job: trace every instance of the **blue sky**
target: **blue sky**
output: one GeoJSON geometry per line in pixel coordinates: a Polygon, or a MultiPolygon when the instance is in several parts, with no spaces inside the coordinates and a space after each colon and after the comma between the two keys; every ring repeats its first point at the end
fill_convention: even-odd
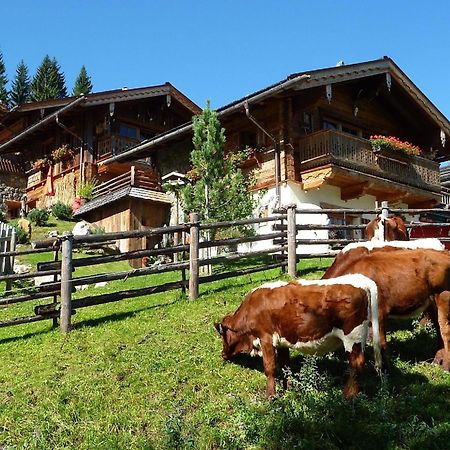
{"type": "Polygon", "coordinates": [[[137,87],[160,84],[168,80],[200,106],[210,99],[213,107],[218,107],[283,79],[290,73],[333,66],[341,59],[348,64],[390,56],[445,115],[450,119],[450,1],[390,0],[367,1],[339,0],[308,1],[300,0],[155,0],[151,1],[137,0],[21,0],[1,0],[3,22],[0,28],[0,45],[9,79],[13,78],[17,63],[24,58],[32,76],[46,54],[56,58],[66,76],[67,86],[70,92],[81,65],[85,64],[94,84],[94,92],[124,87],[137,87]]]}

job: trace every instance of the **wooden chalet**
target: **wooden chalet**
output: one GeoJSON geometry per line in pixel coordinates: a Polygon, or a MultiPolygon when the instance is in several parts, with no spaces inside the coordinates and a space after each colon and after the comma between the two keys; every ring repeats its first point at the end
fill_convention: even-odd
{"type": "MultiPolygon", "coordinates": [[[[388,200],[390,204],[402,207],[429,207],[441,203],[442,189],[440,181],[439,162],[450,158],[450,123],[396,64],[392,59],[385,57],[377,60],[293,74],[280,82],[238,100],[217,110],[219,118],[226,131],[228,152],[245,150],[250,157],[244,164],[245,170],[254,170],[257,175],[256,190],[267,189],[260,199],[259,215],[269,214],[275,206],[292,203],[322,207],[373,208],[376,201],[388,200]],[[375,152],[369,140],[372,135],[393,136],[421,147],[422,156],[409,156],[396,152],[390,154],[375,152]]],[[[185,172],[188,168],[192,122],[101,162],[106,165],[151,155],[157,160],[172,163],[158,166],[163,176],[170,171],[185,172]]],[[[359,219],[348,217],[331,219],[350,223],[359,219]]]]}
{"type": "Polygon", "coordinates": [[[107,165],[99,165],[104,160],[119,155],[126,150],[191,120],[192,116],[201,112],[200,108],[169,83],[161,85],[135,89],[122,89],[48,101],[28,103],[15,108],[2,117],[0,131],[0,154],[20,153],[25,161],[24,168],[27,174],[26,193],[28,208],[47,207],[59,201],[71,205],[81,185],[96,181],[93,198],[76,212],[76,216],[95,223],[109,231],[136,229],[144,227],[163,225],[170,209],[171,200],[161,189],[160,172],[152,155],[138,161],[115,162],[107,165]]]}

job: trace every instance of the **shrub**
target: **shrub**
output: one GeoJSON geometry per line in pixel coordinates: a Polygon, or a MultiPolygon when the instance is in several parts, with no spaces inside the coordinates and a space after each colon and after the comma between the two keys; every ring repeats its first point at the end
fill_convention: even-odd
{"type": "Polygon", "coordinates": [[[28,244],[30,241],[28,233],[27,232],[26,233],[24,229],[17,225],[14,225],[14,226],[16,233],[16,242],[20,244],[28,244]]]}
{"type": "Polygon", "coordinates": [[[44,226],[46,225],[49,218],[49,213],[46,209],[36,208],[30,211],[28,215],[28,219],[33,223],[36,225],[40,226],[44,226]]]}
{"type": "Polygon", "coordinates": [[[73,215],[71,206],[63,203],[61,202],[57,202],[52,208],[52,215],[61,220],[64,220],[69,221],[73,220],[73,215]]]}

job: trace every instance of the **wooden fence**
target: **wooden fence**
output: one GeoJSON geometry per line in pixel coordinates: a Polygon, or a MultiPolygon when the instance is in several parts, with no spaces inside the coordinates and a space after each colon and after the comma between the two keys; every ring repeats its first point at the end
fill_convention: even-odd
{"type": "MultiPolygon", "coordinates": [[[[16,232],[14,228],[9,225],[4,223],[0,223],[0,275],[9,275],[13,274],[14,260],[14,256],[5,256],[10,252],[14,251],[16,247],[16,232]]],[[[5,290],[10,292],[12,284],[10,280],[6,280],[6,286],[5,290]]]]}
{"type": "MultiPolygon", "coordinates": [[[[308,252],[298,253],[298,246],[323,244],[340,247],[348,243],[363,240],[354,238],[304,239],[301,235],[303,230],[362,230],[366,226],[362,224],[337,225],[329,224],[299,224],[298,216],[304,214],[335,214],[370,215],[381,214],[385,216],[391,213],[418,214],[438,210],[434,209],[390,209],[384,201],[381,209],[299,209],[294,205],[289,205],[274,212],[274,216],[209,224],[200,223],[197,214],[192,214],[189,223],[168,227],[84,236],[77,236],[67,233],[57,238],[36,242],[33,249],[22,251],[9,250],[2,252],[1,258],[12,258],[26,254],[52,252],[54,261],[38,263],[36,272],[21,274],[0,274],[0,281],[11,282],[45,276],[51,277],[51,281],[31,290],[11,293],[0,299],[0,306],[48,298],[52,299],[51,303],[39,305],[34,308],[34,315],[0,321],[0,327],[22,324],[51,319],[55,326],[59,317],[62,332],[70,331],[71,317],[77,309],[177,289],[187,292],[191,301],[198,297],[200,284],[257,272],[279,267],[287,269],[290,276],[295,277],[298,261],[302,258],[333,256],[337,253],[337,249],[318,253],[308,252]],[[183,233],[190,238],[184,243],[162,248],[135,250],[123,253],[74,258],[74,249],[97,247],[125,239],[170,235],[174,236],[183,233]],[[176,272],[181,274],[179,280],[136,289],[127,289],[115,292],[77,298],[71,298],[76,287],[161,273],[176,272]],[[118,272],[76,277],[76,269],[88,266],[100,266],[104,263],[159,256],[173,256],[172,262],[118,272]],[[202,233],[232,227],[254,226],[272,224],[273,232],[223,239],[201,240],[202,233]],[[201,267],[267,256],[272,257],[271,261],[263,260],[246,268],[205,275],[201,275],[201,267]],[[202,249],[234,246],[242,244],[255,243],[266,240],[265,249],[201,258],[200,253],[202,249]]],[[[410,224],[409,227],[448,226],[447,223],[427,224],[410,224]]]]}

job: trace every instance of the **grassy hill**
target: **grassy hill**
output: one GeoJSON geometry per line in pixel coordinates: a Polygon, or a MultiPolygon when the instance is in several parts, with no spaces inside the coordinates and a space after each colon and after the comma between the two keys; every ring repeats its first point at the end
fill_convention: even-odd
{"type": "MultiPolygon", "coordinates": [[[[51,328],[51,321],[0,329],[0,449],[7,449],[305,449],[447,449],[450,436],[450,375],[425,361],[433,356],[433,332],[410,323],[407,330],[397,330],[389,335],[394,373],[381,380],[375,373],[370,350],[361,394],[354,401],[346,402],[341,392],[346,364],[342,352],[316,359],[295,356],[290,389],[270,404],[264,398],[265,380],[260,359],[242,358],[236,363],[224,363],[220,357],[221,343],[212,324],[237,308],[246,292],[264,281],[282,278],[279,269],[201,286],[201,297],[195,302],[188,301],[176,291],[83,309],[73,317],[74,330],[66,337],[51,328]]],[[[303,277],[318,278],[330,260],[301,262],[300,271],[303,277]]],[[[128,280],[128,287],[164,281],[159,276],[128,280]]],[[[108,284],[104,291],[120,288],[122,282],[108,284]]],[[[15,305],[16,313],[29,306],[15,305]]],[[[13,309],[5,308],[0,315],[9,314],[13,309]]],[[[92,288],[83,296],[95,293],[92,288]]]]}

